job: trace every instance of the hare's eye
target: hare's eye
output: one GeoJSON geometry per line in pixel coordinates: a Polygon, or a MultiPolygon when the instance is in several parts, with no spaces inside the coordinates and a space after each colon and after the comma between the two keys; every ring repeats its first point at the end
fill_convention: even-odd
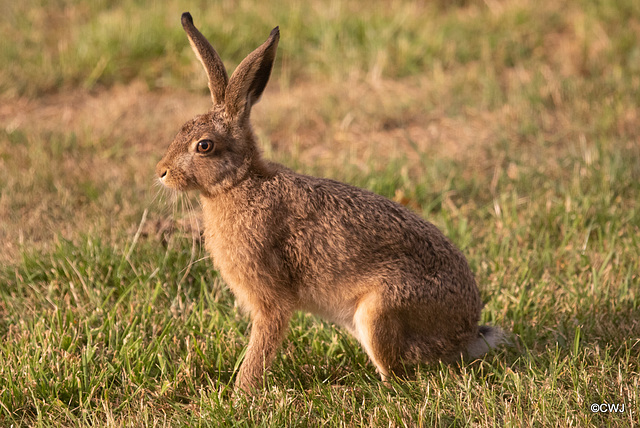
{"type": "Polygon", "coordinates": [[[214,143],[210,140],[206,139],[199,141],[197,145],[197,152],[200,153],[206,153],[210,152],[213,148],[214,147],[214,143]]]}

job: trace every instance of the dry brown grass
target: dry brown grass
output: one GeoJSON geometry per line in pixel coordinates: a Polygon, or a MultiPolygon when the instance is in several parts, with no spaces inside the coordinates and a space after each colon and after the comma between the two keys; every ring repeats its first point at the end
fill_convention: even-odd
{"type": "MultiPolygon", "coordinates": [[[[532,111],[529,104],[516,97],[496,108],[486,109],[476,102],[451,113],[455,101],[450,96],[457,77],[431,76],[393,80],[378,78],[350,78],[346,82],[302,80],[290,87],[273,83],[254,112],[254,126],[263,143],[266,156],[277,161],[295,161],[311,172],[339,176],[335,168],[350,164],[362,175],[371,174],[394,159],[404,158],[407,174],[418,181],[423,180],[431,160],[449,159],[466,165],[466,176],[495,174],[496,168],[507,168],[513,177],[528,170],[505,161],[509,154],[502,152],[500,145],[507,141],[510,148],[530,157],[532,170],[538,161],[549,174],[559,175],[562,168],[554,160],[588,135],[583,118],[598,106],[562,99],[556,75],[542,73],[547,80],[540,85],[540,97],[548,96],[553,104],[548,110],[532,111]],[[522,126],[536,127],[536,134],[523,132],[522,126]],[[542,149],[535,141],[548,141],[542,149]]],[[[5,220],[0,229],[4,260],[14,259],[21,245],[46,244],[58,234],[69,239],[92,230],[107,232],[115,226],[131,229],[155,194],[153,173],[155,164],[181,124],[189,118],[206,110],[209,104],[208,95],[179,89],[150,90],[141,82],[94,91],[78,90],[36,98],[12,98],[0,106],[0,127],[8,134],[21,133],[29,146],[18,149],[29,162],[14,166],[6,188],[17,191],[0,199],[0,213],[5,220]],[[36,145],[48,144],[52,136],[74,136],[85,150],[59,153],[52,163],[28,152],[39,149],[36,145]],[[100,184],[97,190],[106,193],[89,202],[72,195],[73,184],[83,180],[100,184]],[[56,190],[19,194],[29,188],[38,189],[39,167],[50,169],[56,190]],[[131,202],[114,194],[135,198],[131,202]]],[[[638,133],[636,125],[640,108],[628,104],[613,125],[631,148],[638,133]]],[[[516,93],[532,81],[532,72],[517,68],[504,74],[505,93],[516,93]]],[[[564,63],[568,74],[579,73],[572,65],[575,61],[569,56],[564,63]]],[[[576,50],[575,43],[564,40],[569,46],[558,50],[576,50]]]]}

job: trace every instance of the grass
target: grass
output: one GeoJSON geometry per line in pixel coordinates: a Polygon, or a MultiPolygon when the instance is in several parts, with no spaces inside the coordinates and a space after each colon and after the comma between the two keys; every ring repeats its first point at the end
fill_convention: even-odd
{"type": "Polygon", "coordinates": [[[2,2],[5,17],[0,23],[0,405],[0,426],[217,426],[221,425],[450,426],[637,426],[640,412],[640,309],[640,135],[637,124],[640,113],[640,9],[636,0],[557,2],[510,1],[404,2],[288,2],[277,8],[250,0],[209,4],[55,1],[2,2]],[[182,11],[188,10],[231,68],[277,24],[283,34],[272,82],[252,117],[266,156],[301,171],[343,180],[398,200],[434,223],[464,251],[476,275],[484,301],[483,322],[499,325],[513,334],[513,344],[474,362],[418,366],[415,381],[382,385],[359,345],[347,333],[307,314],[297,314],[261,393],[233,401],[230,387],[245,348],[250,324],[192,236],[191,197],[175,205],[153,186],[153,167],[183,121],[207,108],[206,82],[178,23],[182,11]],[[624,412],[592,413],[592,403],[625,404],[624,412]]]}

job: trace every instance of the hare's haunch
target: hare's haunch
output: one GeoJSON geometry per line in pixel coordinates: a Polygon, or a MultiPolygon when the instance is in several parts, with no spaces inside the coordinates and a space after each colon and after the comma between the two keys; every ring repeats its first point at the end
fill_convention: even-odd
{"type": "Polygon", "coordinates": [[[464,256],[436,227],[402,206],[374,193],[332,180],[301,175],[262,158],[250,125],[250,109],[260,98],[269,79],[279,39],[277,26],[265,42],[242,61],[230,78],[218,54],[194,25],[190,13],[184,13],[182,23],[194,51],[206,70],[213,104],[209,111],[192,119],[183,126],[157,166],[157,175],[164,186],[181,191],[200,190],[205,224],[205,244],[218,270],[240,304],[251,314],[252,324],[249,345],[236,382],[238,388],[249,390],[259,385],[285,334],[293,311],[303,310],[318,314],[345,328],[357,338],[384,380],[394,373],[400,374],[404,363],[453,359],[461,355],[479,356],[501,341],[501,331],[496,328],[478,325],[482,304],[474,277],[464,256]]]}

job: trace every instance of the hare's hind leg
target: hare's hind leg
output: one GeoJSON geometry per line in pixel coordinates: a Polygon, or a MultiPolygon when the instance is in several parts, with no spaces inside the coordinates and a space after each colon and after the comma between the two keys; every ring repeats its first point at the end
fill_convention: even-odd
{"type": "Polygon", "coordinates": [[[354,333],[377,369],[383,381],[387,381],[392,374],[400,375],[404,373],[401,358],[404,346],[404,340],[401,322],[393,312],[384,306],[381,296],[373,292],[361,299],[354,314],[354,333]]]}

